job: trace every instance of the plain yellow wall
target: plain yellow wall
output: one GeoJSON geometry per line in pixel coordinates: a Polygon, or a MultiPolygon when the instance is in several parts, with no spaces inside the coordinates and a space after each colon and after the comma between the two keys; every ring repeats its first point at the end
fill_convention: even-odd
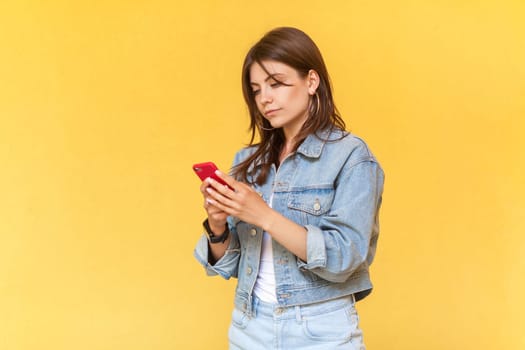
{"type": "Polygon", "coordinates": [[[235,151],[249,140],[247,115],[240,91],[240,67],[246,50],[266,31],[278,25],[298,26],[310,34],[322,50],[334,83],[336,101],[351,130],[368,140],[387,173],[378,256],[372,268],[375,292],[358,305],[368,349],[525,349],[525,291],[525,138],[525,2],[516,1],[273,1],[28,1],[4,0],[0,2],[0,350],[62,349],[225,349],[235,281],[207,278],[192,256],[204,214],[192,163],[211,160],[227,170],[235,151]]]}

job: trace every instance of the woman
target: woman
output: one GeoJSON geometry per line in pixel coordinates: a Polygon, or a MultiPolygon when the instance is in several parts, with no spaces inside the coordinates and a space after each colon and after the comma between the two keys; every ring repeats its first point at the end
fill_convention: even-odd
{"type": "Polygon", "coordinates": [[[345,123],[339,115],[333,101],[329,77],[321,55],[315,43],[301,30],[286,27],[272,30],[251,48],[245,59],[242,72],[243,93],[250,113],[252,137],[250,146],[239,151],[235,156],[231,176],[218,171],[217,175],[230,186],[225,186],[210,178],[205,180],[200,188],[205,200],[207,218],[204,223],[205,232],[195,250],[195,256],[211,275],[238,278],[229,335],[230,349],[364,349],[363,337],[359,328],[355,302],[370,294],[372,287],[369,276],[369,266],[374,257],[378,235],[378,213],[382,196],[384,178],[382,169],[363,141],[345,131],[345,123]],[[253,143],[256,133],[261,142],[253,143]]]}

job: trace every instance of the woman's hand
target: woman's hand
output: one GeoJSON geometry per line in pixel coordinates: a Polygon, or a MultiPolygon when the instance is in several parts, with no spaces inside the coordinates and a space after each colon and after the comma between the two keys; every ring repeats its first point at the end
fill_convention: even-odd
{"type": "Polygon", "coordinates": [[[203,181],[200,187],[200,190],[204,198],[204,207],[207,213],[208,217],[208,223],[212,231],[217,234],[221,234],[224,230],[227,223],[226,221],[229,214],[223,211],[211,203],[212,199],[206,189],[211,185],[205,181],[203,181]]]}
{"type": "Polygon", "coordinates": [[[246,184],[238,181],[231,177],[216,170],[216,175],[227,183],[228,186],[221,184],[210,178],[206,179],[204,183],[209,186],[204,189],[208,193],[207,202],[222,214],[234,216],[247,223],[260,227],[267,232],[278,242],[303,261],[307,262],[306,243],[306,229],[302,226],[286,218],[270,207],[266,204],[261,196],[252,188],[246,184]]]}
{"type": "Polygon", "coordinates": [[[245,222],[267,229],[271,223],[271,218],[274,211],[268,206],[260,195],[251,187],[244,183],[237,181],[232,177],[217,170],[216,175],[227,183],[231,188],[221,184],[211,178],[207,178],[202,184],[206,186],[205,190],[208,195],[206,198],[208,205],[224,215],[225,212],[228,215],[234,216],[245,222]]]}

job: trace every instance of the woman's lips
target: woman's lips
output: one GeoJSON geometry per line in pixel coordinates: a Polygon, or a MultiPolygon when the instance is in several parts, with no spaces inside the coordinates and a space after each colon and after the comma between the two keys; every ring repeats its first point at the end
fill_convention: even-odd
{"type": "Polygon", "coordinates": [[[264,114],[267,116],[269,116],[276,113],[279,109],[277,108],[275,109],[271,109],[267,111],[266,110],[264,114]]]}

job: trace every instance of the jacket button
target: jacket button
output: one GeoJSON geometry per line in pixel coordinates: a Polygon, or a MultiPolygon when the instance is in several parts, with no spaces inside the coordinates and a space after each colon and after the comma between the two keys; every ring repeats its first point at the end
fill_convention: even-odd
{"type": "Polygon", "coordinates": [[[256,236],[257,232],[255,228],[252,228],[250,231],[250,235],[252,236],[256,236]]]}
{"type": "Polygon", "coordinates": [[[321,206],[318,200],[316,200],[313,206],[313,208],[316,212],[317,211],[321,209],[321,206]]]}
{"type": "Polygon", "coordinates": [[[246,271],[247,275],[251,275],[252,273],[252,268],[251,267],[247,267],[246,271]]]}

